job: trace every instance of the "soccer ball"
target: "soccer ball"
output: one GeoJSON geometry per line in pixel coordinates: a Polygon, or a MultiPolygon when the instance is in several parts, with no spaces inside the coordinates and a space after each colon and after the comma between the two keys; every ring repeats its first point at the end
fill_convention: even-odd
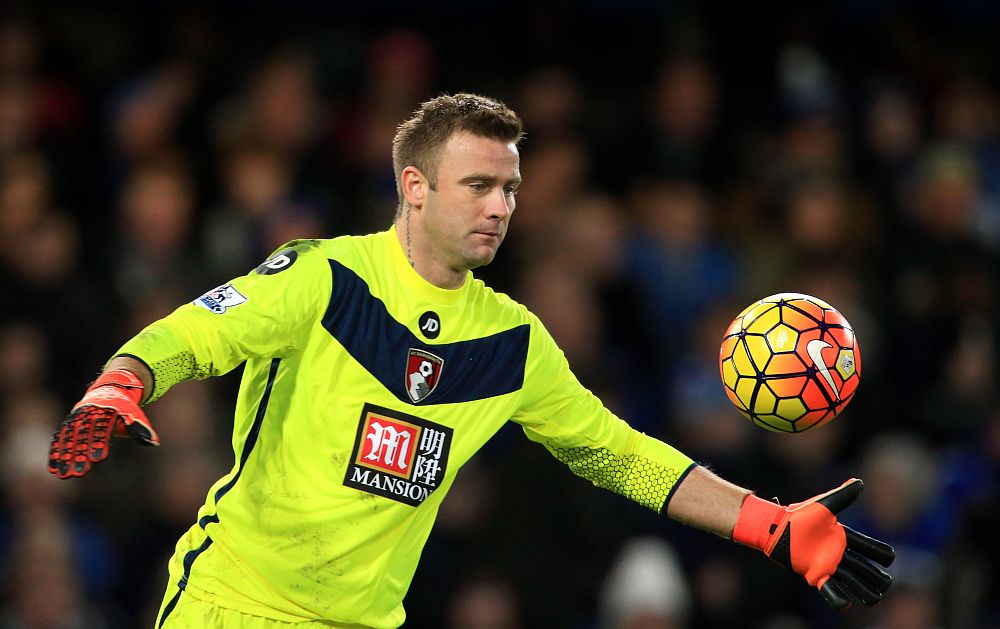
{"type": "Polygon", "coordinates": [[[749,306],[734,319],[725,333],[720,350],[720,372],[728,398],[749,420],[768,430],[790,433],[802,432],[822,425],[833,419],[852,399],[859,383],[861,367],[859,348],[852,327],[834,307],[819,299],[799,293],[780,293],[765,298],[749,306]]]}

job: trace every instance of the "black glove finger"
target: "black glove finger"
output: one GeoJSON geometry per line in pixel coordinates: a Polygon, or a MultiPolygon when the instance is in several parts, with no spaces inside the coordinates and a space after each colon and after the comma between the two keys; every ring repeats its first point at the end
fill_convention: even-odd
{"type": "Polygon", "coordinates": [[[820,588],[820,592],[823,597],[832,608],[836,610],[840,610],[850,606],[850,600],[843,588],[835,583],[833,578],[829,578],[820,588]]]}
{"type": "Polygon", "coordinates": [[[874,560],[883,566],[889,567],[895,559],[895,552],[891,545],[863,534],[847,526],[843,526],[847,539],[847,547],[870,559],[874,560]]]}
{"type": "Polygon", "coordinates": [[[818,502],[823,505],[833,513],[836,514],[851,504],[859,496],[863,489],[863,482],[859,479],[852,479],[837,489],[829,492],[818,499],[818,502]]]}
{"type": "Polygon", "coordinates": [[[68,466],[64,464],[63,457],[65,450],[65,439],[67,438],[69,430],[68,424],[65,420],[55,431],[51,440],[48,461],[48,472],[61,476],[67,471],[68,466]]]}
{"type": "Polygon", "coordinates": [[[850,594],[860,600],[866,605],[870,606],[879,602],[882,597],[882,593],[867,583],[842,562],[832,577],[837,583],[850,594]]]}
{"type": "Polygon", "coordinates": [[[60,430],[60,434],[58,447],[58,475],[62,478],[67,478],[71,476],[71,463],[73,455],[74,445],[73,440],[75,432],[75,427],[71,420],[67,419],[60,430]]]}
{"type": "Polygon", "coordinates": [[[68,419],[69,435],[64,442],[65,451],[63,457],[68,468],[64,477],[77,476],[82,476],[89,470],[91,462],[90,457],[90,444],[93,427],[92,422],[88,417],[85,409],[73,410],[68,419]]]}
{"type": "Polygon", "coordinates": [[[109,408],[94,406],[89,406],[86,412],[86,419],[91,425],[90,445],[88,453],[89,460],[94,463],[100,462],[106,459],[109,453],[111,435],[115,423],[119,418],[117,412],[109,408]]]}
{"type": "Polygon", "coordinates": [[[880,568],[849,548],[844,555],[838,569],[845,568],[866,585],[878,592],[885,593],[891,585],[892,581],[892,577],[880,568]]]}
{"type": "Polygon", "coordinates": [[[126,423],[126,430],[132,439],[142,445],[147,446],[155,446],[159,444],[153,439],[153,435],[149,427],[142,423],[137,421],[126,423]]]}

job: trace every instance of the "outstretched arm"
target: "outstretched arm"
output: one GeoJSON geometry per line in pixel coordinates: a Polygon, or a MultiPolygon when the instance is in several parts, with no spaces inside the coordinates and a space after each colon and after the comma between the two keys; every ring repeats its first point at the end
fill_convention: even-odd
{"type": "Polygon", "coordinates": [[[634,430],[603,406],[599,399],[583,387],[569,369],[567,360],[540,322],[532,318],[532,330],[521,409],[513,416],[530,439],[542,443],[553,455],[581,477],[679,521],[764,552],[769,558],[803,576],[835,608],[845,607],[854,598],[870,605],[881,599],[892,579],[870,561],[888,566],[894,555],[890,546],[852,531],[838,522],[836,515],[861,492],[862,482],[855,479],[830,492],[787,507],[758,498],[749,491],[724,480],[668,444],[634,430]]]}
{"type": "Polygon", "coordinates": [[[157,445],[160,441],[139,405],[152,403],[176,383],[223,374],[250,357],[282,357],[295,353],[329,304],[331,279],[329,260],[318,251],[319,241],[296,241],[274,254],[272,261],[281,259],[281,266],[262,265],[254,271],[215,288],[150,325],[123,345],[54,433],[49,454],[49,471],[63,478],[83,476],[96,463],[108,457],[111,436],[130,436],[144,444],[157,445]]]}

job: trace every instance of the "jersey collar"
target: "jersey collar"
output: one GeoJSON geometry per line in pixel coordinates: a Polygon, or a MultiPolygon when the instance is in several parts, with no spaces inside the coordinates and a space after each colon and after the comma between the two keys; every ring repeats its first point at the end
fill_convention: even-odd
{"type": "Polygon", "coordinates": [[[425,279],[411,267],[402,248],[394,224],[387,232],[383,232],[385,238],[389,241],[388,246],[390,250],[394,268],[397,276],[408,291],[430,301],[444,305],[450,305],[458,302],[466,294],[471,283],[472,273],[467,271],[462,287],[454,289],[446,289],[433,285],[425,279]]]}

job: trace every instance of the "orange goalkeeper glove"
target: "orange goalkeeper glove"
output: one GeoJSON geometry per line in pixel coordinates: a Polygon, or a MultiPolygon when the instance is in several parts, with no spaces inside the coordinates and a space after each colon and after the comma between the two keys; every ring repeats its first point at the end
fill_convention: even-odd
{"type": "Polygon", "coordinates": [[[84,396],[74,407],[54,434],[51,443],[48,466],[50,472],[62,478],[81,477],[88,472],[92,464],[102,461],[108,456],[111,436],[129,436],[143,445],[159,446],[159,437],[138,405],[143,396],[144,386],[135,374],[126,370],[112,370],[102,374],[87,390],[84,396]]]}
{"type": "Polygon", "coordinates": [[[846,608],[854,598],[872,606],[881,599],[891,584],[891,576],[871,562],[888,567],[895,558],[894,550],[888,544],[864,535],[838,522],[836,514],[853,502],[864,488],[861,479],[851,479],[835,489],[805,501],[784,507],[749,494],[744,501],[732,535],[734,541],[760,550],[777,563],[804,577],[811,586],[816,587],[834,609],[846,608]]]}

